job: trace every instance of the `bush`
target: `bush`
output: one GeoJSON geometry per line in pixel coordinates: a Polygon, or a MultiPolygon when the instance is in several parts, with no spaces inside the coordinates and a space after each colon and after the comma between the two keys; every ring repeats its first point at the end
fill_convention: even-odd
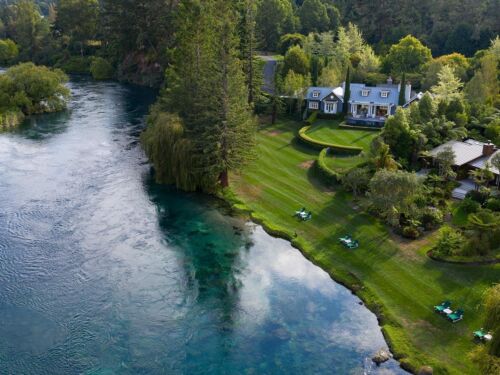
{"type": "Polygon", "coordinates": [[[107,80],[112,78],[114,73],[114,69],[110,62],[106,59],[99,57],[95,57],[92,61],[90,68],[91,73],[93,78],[97,80],[107,80]]]}
{"type": "Polygon", "coordinates": [[[313,122],[316,122],[318,116],[318,112],[317,111],[313,111],[306,121],[306,125],[310,126],[311,125],[315,123],[313,122]]]}
{"type": "Polygon", "coordinates": [[[486,208],[491,210],[493,211],[500,212],[500,198],[489,198],[486,203],[486,208]]]}
{"type": "Polygon", "coordinates": [[[473,190],[467,193],[466,198],[469,198],[479,203],[481,206],[484,205],[487,200],[490,196],[490,190],[486,188],[482,188],[479,190],[473,190]]]}
{"type": "Polygon", "coordinates": [[[0,40],[0,64],[9,64],[13,62],[18,56],[19,55],[19,51],[17,46],[16,43],[9,39],[3,39],[5,40],[0,40]]]}
{"type": "Polygon", "coordinates": [[[436,208],[430,207],[428,207],[424,209],[424,210],[420,220],[422,223],[423,227],[427,230],[431,230],[439,226],[443,223],[443,218],[444,216],[442,211],[436,208]]]}
{"type": "Polygon", "coordinates": [[[438,255],[447,256],[456,255],[459,251],[461,247],[464,240],[463,236],[457,231],[449,227],[443,227],[440,232],[437,243],[433,249],[434,254],[438,255]]]}
{"type": "Polygon", "coordinates": [[[421,234],[419,230],[414,226],[404,226],[402,230],[402,235],[407,238],[412,239],[417,239],[420,235],[421,234]]]}
{"type": "Polygon", "coordinates": [[[76,56],[72,56],[67,59],[63,61],[58,63],[58,67],[68,73],[79,74],[90,74],[90,59],[86,57],[76,56]]]}
{"type": "Polygon", "coordinates": [[[479,211],[481,207],[481,205],[476,201],[469,197],[467,197],[460,203],[458,207],[464,212],[467,214],[475,213],[479,211]]]}

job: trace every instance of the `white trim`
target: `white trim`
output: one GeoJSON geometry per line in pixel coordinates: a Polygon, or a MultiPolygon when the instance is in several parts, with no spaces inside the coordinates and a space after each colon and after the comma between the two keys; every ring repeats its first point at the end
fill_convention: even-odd
{"type": "Polygon", "coordinates": [[[315,101],[310,101],[309,104],[309,109],[318,110],[319,108],[319,102],[315,101]]]}
{"type": "Polygon", "coordinates": [[[337,112],[337,102],[335,101],[325,101],[324,104],[324,113],[333,114],[337,112]]]}

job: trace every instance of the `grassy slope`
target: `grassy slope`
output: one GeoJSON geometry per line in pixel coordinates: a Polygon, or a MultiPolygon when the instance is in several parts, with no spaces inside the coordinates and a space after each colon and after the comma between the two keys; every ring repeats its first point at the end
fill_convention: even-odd
{"type": "Polygon", "coordinates": [[[484,289],[500,279],[500,269],[499,265],[475,267],[453,265],[434,262],[425,256],[426,246],[404,246],[400,248],[393,242],[384,225],[370,217],[354,210],[348,196],[344,193],[328,191],[312,175],[306,166],[317,157],[317,152],[297,142],[294,136],[301,125],[293,122],[283,122],[275,126],[262,129],[259,134],[258,147],[259,159],[240,176],[235,178],[233,187],[238,197],[252,213],[254,218],[287,237],[294,238],[293,243],[302,249],[305,255],[332,275],[337,280],[349,285],[369,304],[372,310],[382,313],[384,333],[388,335],[396,354],[408,356],[402,360],[415,369],[421,365],[432,365],[436,373],[473,374],[477,371],[467,358],[467,354],[473,347],[471,332],[481,326],[481,313],[478,307],[484,289]],[[465,320],[454,325],[432,311],[432,306],[445,299],[453,300],[455,307],[465,307],[465,320]],[[361,247],[355,251],[346,250],[337,243],[337,237],[347,233],[353,234],[361,243],[361,247]],[[314,213],[313,221],[305,223],[299,222],[291,216],[293,212],[304,205],[314,213]]]}

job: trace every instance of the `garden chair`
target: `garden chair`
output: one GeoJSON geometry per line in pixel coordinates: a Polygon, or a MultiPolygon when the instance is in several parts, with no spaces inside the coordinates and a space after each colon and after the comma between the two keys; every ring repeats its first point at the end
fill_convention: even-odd
{"type": "Polygon", "coordinates": [[[460,309],[459,309],[454,312],[448,315],[447,316],[448,319],[453,323],[457,322],[463,319],[464,311],[460,309]]]}

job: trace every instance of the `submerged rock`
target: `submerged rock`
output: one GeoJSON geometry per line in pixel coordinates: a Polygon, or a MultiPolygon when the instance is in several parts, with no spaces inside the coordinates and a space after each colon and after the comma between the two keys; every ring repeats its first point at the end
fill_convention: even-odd
{"type": "Polygon", "coordinates": [[[392,355],[388,350],[384,349],[380,349],[372,358],[372,361],[376,363],[378,365],[387,361],[392,357],[392,355]]]}

